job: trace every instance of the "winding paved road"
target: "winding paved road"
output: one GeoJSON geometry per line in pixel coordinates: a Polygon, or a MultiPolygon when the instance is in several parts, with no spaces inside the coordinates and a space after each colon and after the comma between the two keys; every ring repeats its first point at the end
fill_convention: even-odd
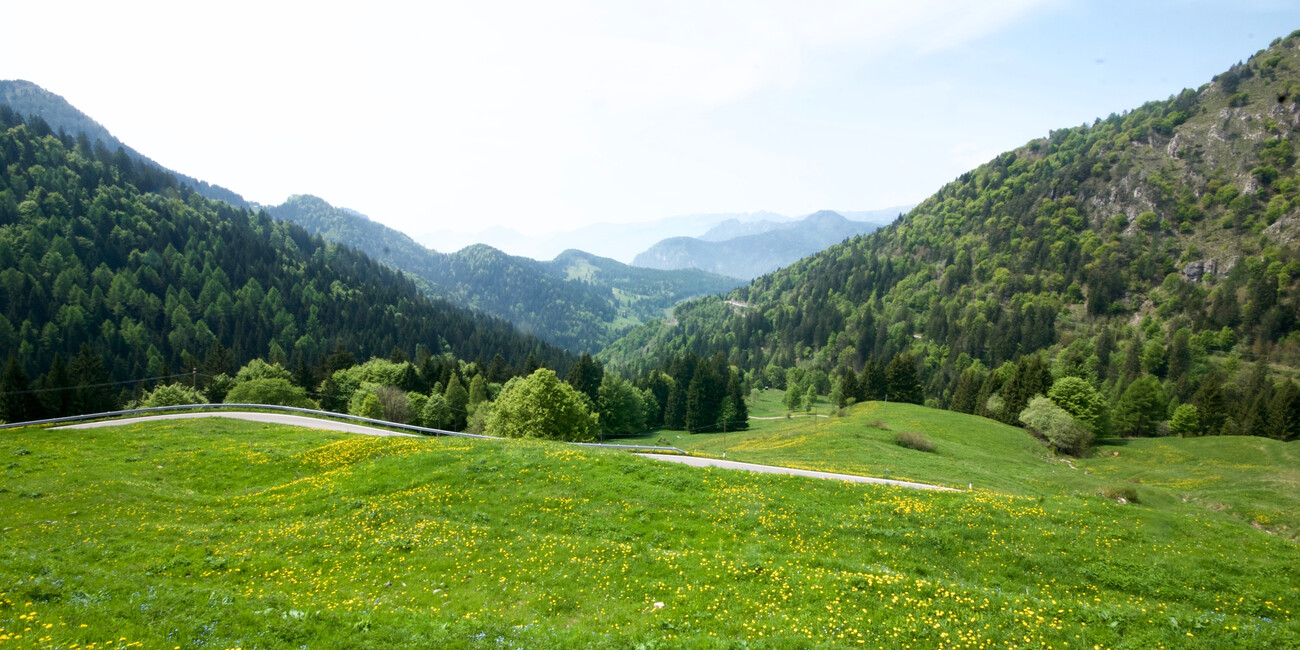
{"type": "MultiPolygon", "coordinates": [[[[338,421],[286,414],[247,412],[222,412],[218,413],[190,413],[168,414],[101,421],[54,427],[58,429],[83,429],[124,425],[152,421],[217,417],[329,430],[376,436],[424,437],[414,434],[404,433],[338,421]]],[[[643,452],[642,456],[662,461],[681,463],[697,467],[711,467],[767,473],[773,473],[863,483],[890,485],[920,489],[947,491],[957,491],[952,488],[921,483],[764,465],[709,458],[648,453],[643,452]]]]}
{"type": "Polygon", "coordinates": [[[775,473],[817,478],[842,480],[851,482],[879,484],[940,491],[958,491],[948,487],[912,482],[861,476],[756,464],[710,458],[647,453],[639,455],[663,461],[681,463],[697,467],[715,467],[725,469],[741,470],[765,473],[775,473]]]}
{"type": "Polygon", "coordinates": [[[58,429],[78,429],[114,426],[161,420],[220,417],[260,422],[329,430],[376,436],[423,437],[416,434],[404,433],[349,423],[310,417],[285,414],[246,412],[223,412],[219,413],[191,413],[169,414],[110,420],[54,427],[58,429]]]}

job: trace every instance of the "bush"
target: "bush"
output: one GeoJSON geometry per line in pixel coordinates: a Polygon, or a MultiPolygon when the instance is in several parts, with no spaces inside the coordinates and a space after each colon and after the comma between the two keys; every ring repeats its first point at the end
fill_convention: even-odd
{"type": "Polygon", "coordinates": [[[1103,434],[1103,418],[1106,407],[1104,398],[1086,381],[1077,377],[1067,376],[1056,380],[1048,391],[1048,397],[1060,407],[1076,419],[1090,428],[1096,437],[1103,434]]]}
{"type": "Polygon", "coordinates": [[[1113,500],[1117,500],[1122,498],[1129,503],[1135,504],[1139,502],[1138,494],[1135,487],[1127,486],[1115,487],[1113,486],[1108,486],[1100,489],[1099,493],[1102,497],[1113,500]]]}
{"type": "Polygon", "coordinates": [[[380,403],[382,415],[380,419],[403,424],[408,423],[410,415],[410,403],[406,392],[394,386],[380,386],[375,389],[374,394],[380,403]]]}
{"type": "Polygon", "coordinates": [[[421,424],[426,427],[438,429],[447,429],[454,420],[453,414],[448,406],[444,396],[435,391],[429,396],[420,412],[421,424]]]}
{"type": "Polygon", "coordinates": [[[316,404],[307,397],[304,389],[293,385],[288,380],[277,378],[262,378],[239,382],[225,396],[224,403],[278,405],[305,408],[316,408],[316,404]]]}
{"type": "Polygon", "coordinates": [[[260,359],[253,359],[236,373],[235,380],[240,383],[256,380],[267,379],[281,379],[288,381],[292,378],[291,374],[278,363],[268,363],[260,359]]]}
{"type": "Polygon", "coordinates": [[[189,386],[178,383],[157,386],[153,391],[145,395],[140,402],[139,407],[142,408],[199,404],[204,404],[208,403],[201,393],[189,386]]]}
{"type": "Polygon", "coordinates": [[[887,431],[891,430],[889,426],[885,422],[881,420],[873,420],[865,423],[865,426],[882,430],[887,431]]]}
{"type": "Polygon", "coordinates": [[[585,400],[569,385],[559,380],[553,371],[541,368],[528,377],[511,379],[504,387],[486,423],[488,434],[503,437],[532,437],[552,440],[593,441],[598,428],[597,417],[588,411],[585,400]]]}
{"type": "Polygon", "coordinates": [[[935,448],[934,443],[920,434],[911,432],[897,432],[894,437],[894,441],[897,445],[914,450],[925,452],[933,452],[935,448]]]}
{"type": "Polygon", "coordinates": [[[1029,429],[1046,439],[1053,448],[1059,451],[1077,456],[1086,451],[1092,444],[1093,434],[1091,428],[1079,421],[1047,397],[1039,395],[1031,399],[1028,405],[1019,415],[1019,419],[1029,429]]]}

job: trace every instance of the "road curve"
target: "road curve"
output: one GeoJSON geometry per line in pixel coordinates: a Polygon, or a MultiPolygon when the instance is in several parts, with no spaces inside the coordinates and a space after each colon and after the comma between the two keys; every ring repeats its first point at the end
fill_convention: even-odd
{"type": "MultiPolygon", "coordinates": [[[[422,437],[415,434],[404,433],[338,421],[286,414],[251,412],[223,412],[219,413],[186,413],[146,416],[51,427],[57,429],[83,429],[124,425],[153,421],[217,417],[302,427],[376,436],[422,437]]],[[[726,460],[698,457],[645,453],[639,455],[662,461],[681,463],[697,467],[711,467],[767,473],[774,473],[853,482],[890,485],[921,489],[945,491],[957,491],[947,487],[904,481],[746,463],[726,460]]]]}
{"type": "Polygon", "coordinates": [[[422,437],[415,434],[404,433],[371,427],[330,420],[286,414],[249,412],[223,412],[219,413],[191,413],[169,414],[101,421],[55,427],[55,429],[81,429],[123,425],[143,422],[164,420],[218,417],[303,427],[385,437],[391,436],[412,437],[422,437]]]}
{"type": "Polygon", "coordinates": [[[741,470],[764,473],[775,473],[825,479],[834,479],[852,482],[879,484],[940,491],[958,491],[948,487],[912,482],[827,472],[764,465],[709,458],[646,453],[639,455],[663,461],[681,463],[697,467],[715,467],[725,469],[741,470]]]}

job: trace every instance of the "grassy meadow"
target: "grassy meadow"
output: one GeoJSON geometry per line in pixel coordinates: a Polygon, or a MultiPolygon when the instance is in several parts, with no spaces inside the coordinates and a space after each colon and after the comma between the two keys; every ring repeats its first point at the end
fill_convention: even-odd
{"type": "Polygon", "coordinates": [[[986,419],[908,404],[870,402],[852,406],[840,417],[823,405],[812,415],[798,414],[787,419],[779,391],[763,391],[751,413],[755,418],[747,431],[690,435],[677,432],[656,432],[633,440],[652,442],[660,437],[693,454],[720,456],[725,449],[727,459],[915,481],[1028,496],[1135,494],[1143,508],[1199,515],[1213,512],[1294,541],[1300,538],[1300,444],[1253,437],[1157,438],[1102,441],[1087,459],[1057,457],[1022,429],[986,419]],[[919,433],[935,444],[934,452],[924,453],[898,446],[893,439],[900,432],[919,433]]]}
{"type": "MultiPolygon", "coordinates": [[[[65,648],[492,647],[1134,647],[1289,647],[1300,641],[1300,554],[1294,542],[1261,532],[1216,509],[1186,507],[1186,512],[1117,503],[1082,491],[1035,495],[985,489],[948,493],[676,466],[621,453],[537,442],[420,438],[378,438],[214,418],[74,431],[27,429],[0,433],[0,646],[65,648]]],[[[761,426],[736,441],[764,450],[761,426]]],[[[1047,464],[1026,486],[1066,467],[1047,464]]],[[[1129,471],[1098,464],[1092,477],[1129,471]]],[[[926,479],[920,463],[898,471],[926,479]]],[[[889,418],[908,416],[891,404],[889,418]]],[[[942,455],[947,438],[935,434],[942,455]]]]}

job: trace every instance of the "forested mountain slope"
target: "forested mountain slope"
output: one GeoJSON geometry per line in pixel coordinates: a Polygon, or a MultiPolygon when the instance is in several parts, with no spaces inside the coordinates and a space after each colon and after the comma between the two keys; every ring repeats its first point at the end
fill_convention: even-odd
{"type": "MultiPolygon", "coordinates": [[[[118,140],[103,126],[70,104],[61,96],[50,92],[33,83],[22,80],[0,80],[0,104],[5,104],[23,117],[38,116],[55,132],[64,132],[75,137],[84,137],[87,141],[80,145],[84,148],[104,147],[110,154],[120,149],[133,161],[157,168],[175,177],[180,184],[188,185],[202,196],[226,202],[237,207],[250,207],[243,197],[233,191],[166,169],[118,140]]],[[[32,124],[33,128],[39,129],[39,125],[32,124]]]]}
{"type": "Polygon", "coordinates": [[[673,237],[659,242],[635,257],[634,265],[652,269],[699,269],[723,275],[751,280],[850,237],[867,233],[878,228],[880,224],[851,221],[836,212],[823,210],[798,221],[780,224],[767,222],[765,231],[762,225],[748,224],[755,232],[723,239],[718,236],[727,232],[746,232],[743,224],[728,224],[727,228],[712,230],[701,237],[673,237]]]}
{"type": "Polygon", "coordinates": [[[410,275],[426,292],[502,317],[552,343],[577,351],[594,351],[641,322],[664,315],[667,309],[683,299],[728,291],[741,281],[695,270],[667,271],[635,268],[610,259],[570,250],[549,263],[510,255],[488,246],[478,244],[447,255],[424,247],[406,235],[349,210],[337,208],[314,196],[298,195],[267,211],[276,218],[294,222],[326,239],[354,246],[381,262],[410,275]]]}
{"type": "Polygon", "coordinates": [[[1300,31],[1195,89],[1081,126],[1054,131],[959,177],[888,228],[832,247],[721,298],[696,300],[678,307],[672,320],[649,324],[608,348],[602,357],[614,366],[641,372],[685,351],[703,356],[721,350],[756,383],[780,384],[785,366],[812,369],[853,378],[859,397],[880,398],[882,366],[898,356],[915,364],[927,403],[1014,421],[1027,398],[1063,376],[1079,376],[1106,398],[1117,433],[1152,434],[1162,420],[1187,433],[1267,433],[1285,438],[1300,434],[1300,392],[1291,380],[1300,364],[1300,248],[1300,183],[1295,160],[1300,131],[1300,31]],[[1175,418],[1178,405],[1190,403],[1196,407],[1175,418]]]}
{"type": "Polygon", "coordinates": [[[419,344],[469,360],[488,360],[500,353],[508,363],[523,368],[529,356],[561,370],[572,362],[568,353],[515,330],[509,323],[426,297],[408,280],[350,248],[329,244],[299,227],[198,195],[165,171],[91,145],[85,138],[53,135],[42,121],[35,127],[6,106],[0,104],[0,350],[15,357],[27,377],[35,377],[73,357],[102,359],[104,379],[125,380],[211,366],[236,367],[254,357],[312,365],[340,347],[358,357],[387,356],[395,347],[411,355],[419,344]]]}

